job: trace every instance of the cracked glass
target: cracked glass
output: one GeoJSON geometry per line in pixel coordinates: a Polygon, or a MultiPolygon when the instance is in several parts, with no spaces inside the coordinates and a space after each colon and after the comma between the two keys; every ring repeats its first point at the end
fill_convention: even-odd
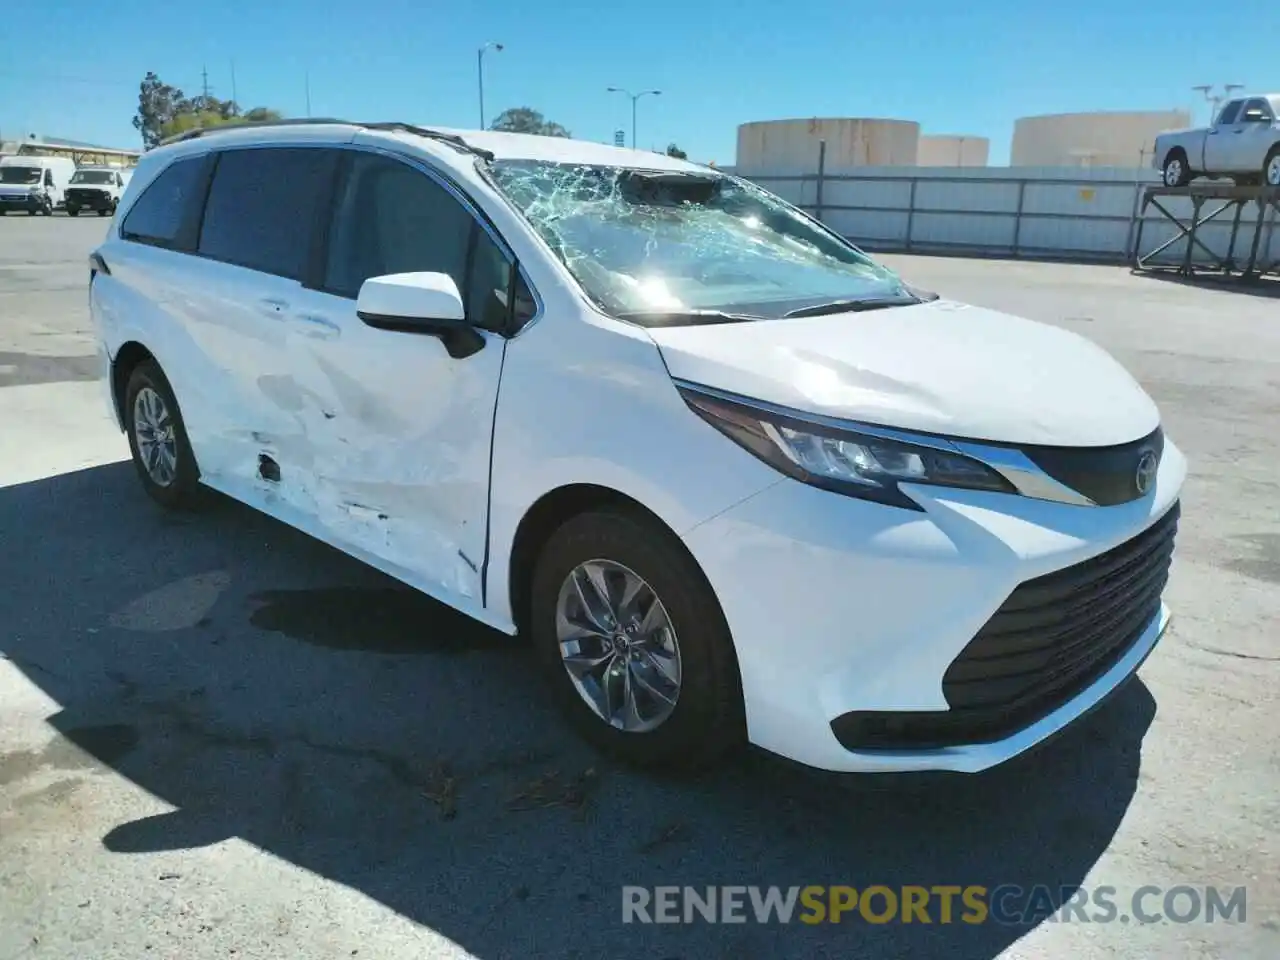
{"type": "Polygon", "coordinates": [[[596,304],[609,313],[645,325],[689,324],[713,313],[730,320],[771,319],[808,305],[840,300],[878,300],[911,296],[898,276],[768,192],[742,180],[711,171],[681,172],[523,160],[500,160],[488,167],[497,185],[547,243],[596,304]]]}

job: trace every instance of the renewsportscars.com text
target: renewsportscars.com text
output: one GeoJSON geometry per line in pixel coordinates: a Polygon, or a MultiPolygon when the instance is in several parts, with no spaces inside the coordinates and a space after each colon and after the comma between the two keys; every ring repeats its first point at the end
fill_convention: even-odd
{"type": "Polygon", "coordinates": [[[1004,885],[992,888],[978,885],[888,886],[787,886],[622,887],[622,919],[624,923],[798,923],[808,924],[841,923],[996,924],[1019,925],[1043,922],[1116,923],[1187,923],[1246,922],[1246,893],[1245,887],[1143,886],[1123,895],[1111,885],[1090,888],[1004,885]]]}

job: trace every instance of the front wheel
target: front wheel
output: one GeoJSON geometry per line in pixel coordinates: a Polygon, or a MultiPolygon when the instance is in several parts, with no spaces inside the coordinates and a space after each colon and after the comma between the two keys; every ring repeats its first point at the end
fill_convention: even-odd
{"type": "Polygon", "coordinates": [[[1268,187],[1280,187],[1280,146],[1272,148],[1264,162],[1262,180],[1268,187]]]}
{"type": "Polygon", "coordinates": [[[134,464],[146,492],[154,500],[165,507],[180,509],[196,506],[199,498],[199,472],[177,401],[158,364],[148,359],[135,367],[129,378],[124,397],[124,420],[134,464]]]}
{"type": "Polygon", "coordinates": [[[1180,149],[1173,152],[1166,158],[1163,169],[1163,181],[1166,187],[1179,187],[1187,185],[1191,179],[1190,170],[1185,156],[1180,149]]]}
{"type": "Polygon", "coordinates": [[[719,603],[698,566],[673,534],[636,510],[604,509],[583,513],[567,521],[545,544],[534,571],[530,608],[532,641],[560,707],[577,730],[600,749],[625,761],[645,766],[690,767],[706,766],[745,740],[741,688],[731,637],[719,603]]]}

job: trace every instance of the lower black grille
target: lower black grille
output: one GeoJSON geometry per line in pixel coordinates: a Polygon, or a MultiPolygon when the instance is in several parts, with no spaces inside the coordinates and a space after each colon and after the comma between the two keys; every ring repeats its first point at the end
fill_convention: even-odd
{"type": "Polygon", "coordinates": [[[84,204],[98,203],[107,201],[108,197],[107,192],[94,189],[70,188],[66,192],[66,198],[84,204]]]}
{"type": "Polygon", "coordinates": [[[942,713],[849,713],[832,722],[833,732],[847,748],[921,748],[993,741],[1031,724],[1073,698],[1121,659],[1158,614],[1172,556],[1180,508],[1176,503],[1162,518],[1138,536],[1090,560],[1021,584],[952,662],[943,678],[943,692],[951,709],[942,713]]]}

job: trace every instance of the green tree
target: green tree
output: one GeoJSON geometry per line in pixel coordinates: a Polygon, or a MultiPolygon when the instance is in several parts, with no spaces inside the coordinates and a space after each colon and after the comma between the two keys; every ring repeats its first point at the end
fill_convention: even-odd
{"type": "Polygon", "coordinates": [[[492,123],[490,129],[497,131],[523,133],[566,138],[571,136],[570,132],[558,123],[547,121],[540,112],[528,107],[517,107],[504,110],[492,123]]]}
{"type": "Polygon", "coordinates": [[[162,82],[154,72],[148,71],[140,85],[138,110],[132,122],[140,134],[145,148],[153,148],[163,137],[162,128],[173,119],[187,101],[180,89],[162,82]]]}
{"type": "Polygon", "coordinates": [[[666,150],[666,154],[671,157],[683,160],[687,160],[688,156],[686,152],[681,149],[673,142],[668,145],[666,150]]]}

